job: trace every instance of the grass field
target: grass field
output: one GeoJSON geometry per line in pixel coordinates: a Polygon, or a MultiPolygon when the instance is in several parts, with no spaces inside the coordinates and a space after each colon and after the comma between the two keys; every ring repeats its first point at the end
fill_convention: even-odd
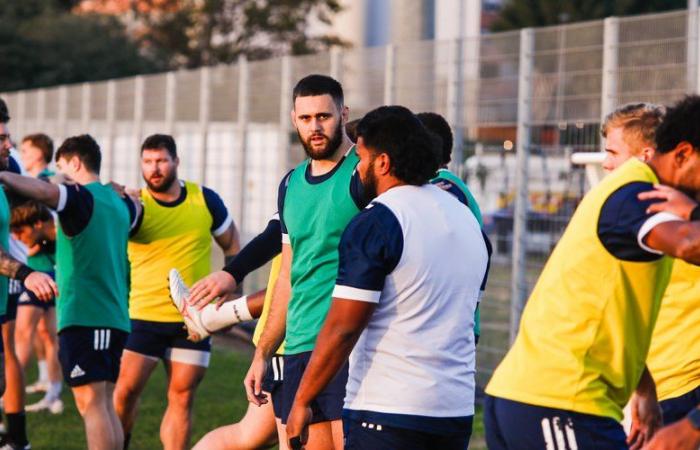
{"type": "MultiPolygon", "coordinates": [[[[210,368],[198,392],[195,404],[194,423],[192,444],[213,428],[236,421],[242,416],[247,406],[247,402],[242,385],[242,381],[250,360],[250,352],[243,349],[232,349],[227,346],[217,345],[214,351],[210,368]]],[[[67,408],[62,415],[52,415],[45,412],[28,414],[28,431],[33,450],[81,450],[86,448],[83,425],[74,405],[70,391],[64,390],[63,399],[67,408]]],[[[159,437],[159,425],[165,406],[165,374],[163,370],[156,370],[141,398],[140,412],[133,435],[130,448],[134,450],[153,450],[161,448],[159,437]]],[[[483,442],[483,426],[479,407],[470,449],[476,450],[485,449],[483,442]]],[[[34,395],[29,397],[30,402],[38,400],[40,396],[34,395]]],[[[36,375],[32,371],[27,379],[33,381],[36,375]]]]}

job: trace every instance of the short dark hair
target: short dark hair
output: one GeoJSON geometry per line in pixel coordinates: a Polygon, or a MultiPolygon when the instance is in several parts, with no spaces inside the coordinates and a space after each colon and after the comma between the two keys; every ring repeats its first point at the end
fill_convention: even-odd
{"type": "Polygon", "coordinates": [[[667,153],[673,150],[682,142],[689,142],[695,150],[700,149],[700,127],[697,126],[700,121],[700,96],[690,94],[666,110],[666,114],[656,130],[656,151],[662,153],[667,153]]]}
{"type": "Polygon", "coordinates": [[[170,155],[173,159],[177,158],[177,151],[176,144],[172,136],[164,134],[154,134],[147,137],[144,141],[141,148],[141,154],[145,149],[154,150],[158,149],[163,150],[167,150],[170,155]]]}
{"type": "Polygon", "coordinates": [[[51,162],[53,157],[54,148],[52,139],[48,135],[41,133],[35,133],[25,136],[22,140],[22,142],[30,142],[33,146],[38,148],[42,153],[44,160],[47,164],[51,162]]]}
{"type": "Polygon", "coordinates": [[[7,123],[10,121],[10,117],[8,108],[6,103],[1,97],[0,99],[0,123],[7,123]]]}
{"type": "Polygon", "coordinates": [[[357,138],[362,138],[365,146],[373,152],[378,153],[387,153],[391,161],[391,173],[397,178],[406,183],[413,185],[421,185],[426,183],[434,177],[439,167],[439,156],[437,146],[427,130],[414,114],[406,108],[401,106],[382,106],[366,114],[357,126],[357,138]]]}
{"type": "Polygon", "coordinates": [[[52,221],[53,217],[49,208],[42,203],[35,200],[28,200],[11,209],[11,214],[10,227],[13,229],[17,229],[26,226],[32,226],[39,222],[45,222],[52,221]]]}
{"type": "Polygon", "coordinates": [[[298,81],[293,90],[293,105],[297,97],[317,96],[324,95],[330,95],[340,111],[344,103],[343,89],[340,83],[334,79],[328,76],[316,74],[312,74],[305,77],[298,81]]]}
{"type": "Polygon", "coordinates": [[[441,143],[440,152],[441,150],[441,164],[446,165],[450,163],[454,137],[450,126],[444,117],[439,114],[432,112],[423,112],[416,115],[421,122],[427,129],[429,131],[435,134],[440,139],[441,143]]]}
{"type": "Polygon", "coordinates": [[[89,171],[99,174],[101,165],[101,153],[100,148],[96,141],[88,134],[84,134],[67,138],[61,145],[56,152],[55,158],[57,162],[62,158],[68,159],[76,155],[89,171]]]}

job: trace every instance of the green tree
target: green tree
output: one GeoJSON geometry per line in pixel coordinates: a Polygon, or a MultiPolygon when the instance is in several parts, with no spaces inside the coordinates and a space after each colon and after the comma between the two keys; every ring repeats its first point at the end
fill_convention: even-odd
{"type": "Polygon", "coordinates": [[[323,50],[332,45],[345,45],[335,36],[311,36],[308,32],[309,21],[316,20],[330,25],[332,16],[341,10],[338,0],[195,0],[156,2],[151,1],[156,9],[134,7],[127,16],[127,20],[134,20],[139,24],[141,40],[145,49],[160,55],[169,55],[171,66],[189,68],[220,63],[230,63],[243,54],[254,60],[281,54],[303,54],[323,50]]]}
{"type": "Polygon", "coordinates": [[[611,16],[623,16],[656,12],[685,8],[688,0],[569,0],[565,1],[555,0],[506,0],[497,20],[492,25],[492,31],[502,31],[532,27],[537,27],[589,20],[599,19],[611,16]]]}

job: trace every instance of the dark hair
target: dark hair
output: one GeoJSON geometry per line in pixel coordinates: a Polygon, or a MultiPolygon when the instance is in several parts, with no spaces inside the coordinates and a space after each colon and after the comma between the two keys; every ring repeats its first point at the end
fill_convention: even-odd
{"type": "Polygon", "coordinates": [[[382,106],[366,114],[357,126],[357,137],[363,139],[364,145],[374,153],[387,153],[391,161],[391,173],[397,178],[406,183],[413,185],[421,185],[427,183],[436,173],[439,167],[439,156],[437,146],[427,130],[412,112],[403,106],[382,106]]]}
{"type": "Polygon", "coordinates": [[[12,207],[11,214],[10,227],[13,229],[17,229],[24,226],[32,226],[38,222],[47,222],[53,220],[53,216],[47,206],[35,200],[28,200],[13,208],[12,207]]]}
{"type": "Polygon", "coordinates": [[[447,165],[451,160],[451,156],[453,144],[453,134],[449,124],[444,117],[439,114],[431,112],[423,112],[416,115],[417,117],[426,128],[429,131],[435,134],[441,141],[440,151],[441,155],[441,165],[447,165]]]}
{"type": "Polygon", "coordinates": [[[324,95],[330,95],[340,111],[344,103],[343,89],[340,83],[331,77],[323,75],[313,74],[305,77],[298,81],[293,90],[293,104],[297,97],[317,96],[324,95]]]}
{"type": "Polygon", "coordinates": [[[38,148],[42,153],[44,160],[47,164],[51,162],[53,157],[54,148],[52,139],[45,134],[41,133],[36,133],[25,136],[22,140],[22,142],[30,142],[33,146],[38,148]]]}
{"type": "Polygon", "coordinates": [[[700,129],[697,124],[700,123],[700,96],[690,94],[666,110],[666,114],[656,130],[656,151],[662,153],[667,153],[673,150],[682,142],[689,142],[695,150],[700,149],[700,129]]]}
{"type": "Polygon", "coordinates": [[[76,155],[89,171],[99,174],[101,163],[101,153],[100,148],[96,141],[88,134],[84,134],[67,138],[58,149],[55,156],[56,162],[62,158],[68,159],[76,155]]]}
{"type": "Polygon", "coordinates": [[[10,121],[10,117],[8,108],[6,103],[1,97],[0,99],[0,123],[7,123],[10,121]]]}
{"type": "Polygon", "coordinates": [[[176,144],[172,136],[164,134],[154,134],[147,137],[144,141],[141,148],[141,154],[145,150],[154,150],[158,149],[163,150],[167,150],[170,155],[173,159],[177,158],[177,153],[176,144]]]}
{"type": "Polygon", "coordinates": [[[345,124],[345,130],[347,135],[353,143],[357,141],[357,125],[359,124],[360,120],[361,119],[356,119],[351,121],[350,121],[345,124]]]}

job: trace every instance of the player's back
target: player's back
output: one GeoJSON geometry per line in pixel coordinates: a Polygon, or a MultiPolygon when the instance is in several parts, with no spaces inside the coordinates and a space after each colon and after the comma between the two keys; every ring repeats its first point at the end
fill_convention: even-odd
{"type": "MultiPolygon", "coordinates": [[[[371,206],[360,214],[373,216],[376,229],[402,242],[392,245],[400,255],[394,269],[388,274],[377,306],[351,357],[350,373],[345,408],[437,417],[467,416],[473,414],[474,368],[475,350],[473,328],[474,312],[488,261],[486,245],[479,224],[469,209],[436,186],[398,186],[377,197],[371,206]]],[[[343,297],[337,289],[334,295],[343,297]]]]}

